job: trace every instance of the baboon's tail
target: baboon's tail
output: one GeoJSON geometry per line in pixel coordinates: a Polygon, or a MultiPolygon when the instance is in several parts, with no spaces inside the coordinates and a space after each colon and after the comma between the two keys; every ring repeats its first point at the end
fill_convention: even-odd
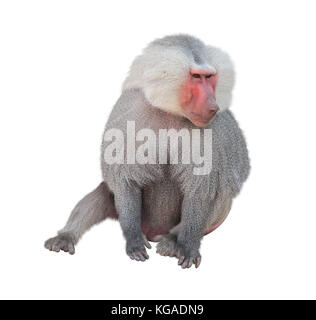
{"type": "Polygon", "coordinates": [[[89,229],[94,225],[99,223],[109,217],[112,218],[117,218],[117,215],[114,204],[113,194],[111,194],[105,182],[101,182],[98,187],[91,192],[87,194],[84,198],[80,200],[73,210],[64,228],[57,233],[71,232],[75,237],[75,242],[78,242],[83,233],[89,229]]]}

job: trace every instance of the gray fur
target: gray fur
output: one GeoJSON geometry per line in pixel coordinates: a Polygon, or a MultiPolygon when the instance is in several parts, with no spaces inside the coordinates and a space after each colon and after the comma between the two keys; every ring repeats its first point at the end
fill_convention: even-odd
{"type": "Polygon", "coordinates": [[[45,243],[45,248],[49,249],[49,250],[58,252],[62,250],[71,254],[75,254],[75,244],[77,244],[82,235],[94,225],[99,223],[108,217],[117,218],[116,209],[115,211],[113,197],[110,193],[106,184],[103,181],[97,188],[87,195],[80,201],[78,203],[73,210],[64,228],[59,231],[57,236],[49,239],[45,243]]]}
{"type": "MultiPolygon", "coordinates": [[[[126,210],[128,206],[129,226],[128,230],[133,230],[134,234],[127,237],[128,242],[134,237],[140,243],[140,219],[143,223],[143,229],[153,241],[157,235],[152,234],[154,230],[160,230],[166,234],[181,220],[181,228],[178,233],[177,240],[177,246],[180,251],[179,255],[195,259],[199,257],[199,250],[200,240],[205,232],[216,225],[222,222],[229,212],[232,200],[239,192],[249,172],[249,163],[244,138],[235,120],[230,111],[226,110],[218,114],[207,128],[213,128],[213,165],[212,172],[205,176],[195,176],[192,172],[192,165],[181,164],[175,165],[108,165],[102,161],[103,177],[112,192],[117,195],[114,200],[120,216],[121,205],[123,209],[123,218],[126,214],[126,210]],[[128,204],[130,201],[129,197],[124,196],[126,184],[138,192],[132,200],[138,202],[138,206],[128,204]],[[143,197],[138,196],[142,191],[143,197]],[[142,202],[142,210],[139,209],[142,202]],[[122,200],[123,204],[117,203],[122,200]]],[[[126,134],[126,120],[135,120],[137,128],[150,128],[158,132],[162,128],[166,129],[173,128],[177,129],[186,128],[191,130],[195,127],[189,120],[165,113],[149,105],[139,88],[124,92],[118,101],[110,117],[106,129],[119,128],[126,134]],[[123,108],[124,112],[117,112],[123,108]]],[[[123,232],[127,226],[124,218],[123,232]]],[[[102,154],[107,144],[103,143],[102,154]]],[[[138,249],[144,248],[138,245],[138,249]]]]}
{"type": "MultiPolygon", "coordinates": [[[[147,239],[160,241],[157,247],[157,252],[163,255],[177,256],[182,267],[187,268],[194,264],[198,266],[201,261],[199,250],[202,237],[223,222],[230,210],[233,198],[237,196],[248,176],[250,168],[247,149],[244,137],[232,113],[224,109],[213,118],[207,128],[213,129],[212,154],[212,170],[209,175],[198,176],[193,174],[193,164],[118,164],[107,164],[104,160],[105,149],[109,143],[103,140],[101,150],[101,165],[104,182],[94,191],[81,200],[72,213],[65,227],[60,231],[58,236],[47,241],[45,245],[48,249],[56,251],[62,250],[69,251],[87,229],[109,216],[118,217],[126,240],[126,250],[130,258],[141,261],[148,259],[145,247],[149,247],[147,239]]],[[[114,128],[123,131],[126,143],[126,121],[135,121],[137,131],[143,128],[150,128],[158,134],[158,129],[189,129],[190,134],[196,127],[187,119],[177,112],[167,112],[149,102],[141,85],[129,85],[124,88],[121,96],[115,105],[104,130],[114,128]]],[[[193,57],[196,64],[206,59],[204,44],[196,38],[180,35],[156,40],[149,46],[166,47],[175,47],[193,57]]],[[[168,146],[166,155],[169,160],[172,155],[168,146]]],[[[181,140],[179,146],[179,155],[181,155],[181,140]]],[[[221,75],[219,66],[218,72],[219,80],[221,75]]],[[[226,87],[231,89],[231,83],[226,87]]],[[[139,83],[132,80],[132,84],[139,83]]],[[[135,79],[132,73],[131,78],[135,79]]]]}
{"type": "Polygon", "coordinates": [[[189,35],[179,34],[181,35],[174,35],[163,37],[165,38],[158,39],[152,42],[152,45],[158,45],[166,47],[175,47],[180,48],[184,51],[186,55],[192,55],[192,56],[194,60],[197,64],[202,64],[206,59],[204,52],[204,45],[202,41],[189,35]]]}

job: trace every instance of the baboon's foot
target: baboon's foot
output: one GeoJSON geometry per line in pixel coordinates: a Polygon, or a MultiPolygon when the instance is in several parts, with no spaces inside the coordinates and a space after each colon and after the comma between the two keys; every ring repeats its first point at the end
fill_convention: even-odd
{"type": "Polygon", "coordinates": [[[164,235],[163,234],[162,238],[157,245],[156,252],[161,255],[163,256],[176,257],[177,255],[177,236],[169,233],[170,234],[164,235]]]}
{"type": "Polygon", "coordinates": [[[75,253],[74,241],[73,236],[68,233],[63,233],[47,240],[44,245],[48,250],[58,252],[61,250],[66,251],[64,252],[69,252],[71,255],[75,253]]]}

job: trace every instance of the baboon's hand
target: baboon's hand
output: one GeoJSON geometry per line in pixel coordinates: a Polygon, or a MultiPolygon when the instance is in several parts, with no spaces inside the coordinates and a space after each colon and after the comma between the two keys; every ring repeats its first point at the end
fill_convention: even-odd
{"type": "Polygon", "coordinates": [[[180,265],[183,269],[185,268],[189,268],[194,264],[196,268],[198,268],[201,262],[201,256],[198,249],[193,249],[183,245],[177,244],[177,252],[176,254],[178,259],[178,265],[180,265]]]}
{"type": "Polygon", "coordinates": [[[135,239],[128,239],[126,243],[126,251],[128,256],[133,260],[140,261],[144,261],[148,259],[149,259],[149,257],[146,251],[145,247],[146,247],[150,250],[151,246],[149,242],[147,241],[146,237],[142,235],[143,236],[138,237],[135,239]]]}

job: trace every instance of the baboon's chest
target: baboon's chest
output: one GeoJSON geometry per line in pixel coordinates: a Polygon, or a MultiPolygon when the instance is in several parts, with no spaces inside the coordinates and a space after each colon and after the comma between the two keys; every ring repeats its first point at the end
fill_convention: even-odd
{"type": "Polygon", "coordinates": [[[169,180],[167,178],[166,180],[147,187],[143,190],[142,219],[142,230],[150,240],[157,235],[168,233],[170,229],[179,223],[181,215],[181,201],[182,201],[179,189],[169,180]]]}

